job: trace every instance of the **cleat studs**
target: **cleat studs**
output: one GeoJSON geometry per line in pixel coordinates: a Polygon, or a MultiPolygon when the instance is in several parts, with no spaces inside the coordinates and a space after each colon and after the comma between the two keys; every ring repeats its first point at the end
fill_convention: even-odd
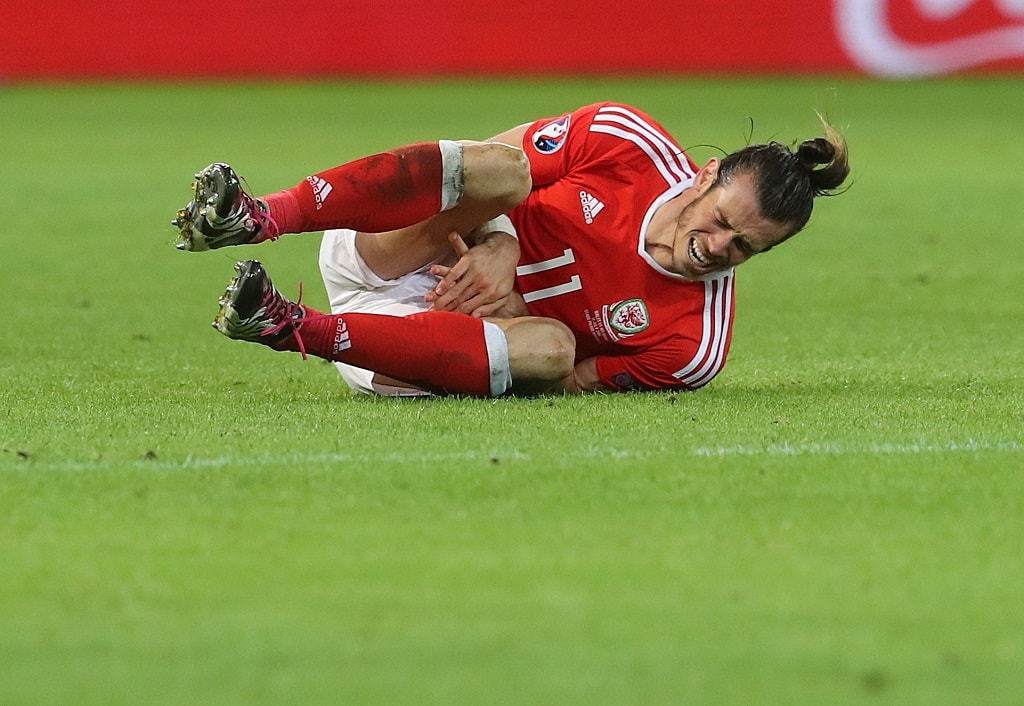
{"type": "Polygon", "coordinates": [[[193,249],[192,244],[192,231],[184,228],[181,232],[181,238],[177,244],[176,242],[176,248],[181,251],[190,251],[193,249]]]}

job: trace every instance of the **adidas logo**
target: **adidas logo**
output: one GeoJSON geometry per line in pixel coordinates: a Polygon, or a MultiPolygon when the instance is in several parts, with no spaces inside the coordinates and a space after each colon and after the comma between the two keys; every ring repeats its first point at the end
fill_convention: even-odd
{"type": "Polygon", "coordinates": [[[342,351],[349,349],[352,345],[350,339],[350,335],[347,328],[347,324],[339,317],[337,321],[335,337],[333,338],[332,352],[335,356],[342,351]]]}
{"type": "Polygon", "coordinates": [[[580,190],[579,194],[585,220],[588,225],[592,224],[597,215],[605,208],[605,204],[595,197],[586,191],[580,190]]]}
{"type": "Polygon", "coordinates": [[[316,208],[318,211],[322,209],[323,205],[333,188],[332,185],[322,178],[315,176],[310,176],[306,179],[311,185],[316,203],[316,208]]]}

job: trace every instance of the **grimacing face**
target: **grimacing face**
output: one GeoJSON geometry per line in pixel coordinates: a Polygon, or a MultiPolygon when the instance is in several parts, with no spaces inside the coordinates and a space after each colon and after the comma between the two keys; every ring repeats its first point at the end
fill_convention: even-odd
{"type": "Polygon", "coordinates": [[[753,179],[749,174],[737,174],[727,184],[717,180],[717,165],[714,165],[713,173],[703,178],[699,174],[695,186],[700,194],[684,207],[677,218],[672,250],[672,270],[688,278],[696,279],[737,266],[783,241],[790,235],[789,225],[773,222],[761,215],[753,179]]]}

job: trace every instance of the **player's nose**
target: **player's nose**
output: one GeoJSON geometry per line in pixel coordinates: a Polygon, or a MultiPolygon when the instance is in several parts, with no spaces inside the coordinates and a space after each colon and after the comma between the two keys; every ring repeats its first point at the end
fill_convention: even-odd
{"type": "Polygon", "coordinates": [[[729,248],[734,234],[730,230],[715,230],[709,234],[707,240],[707,245],[709,253],[717,257],[724,257],[728,255],[729,248]]]}

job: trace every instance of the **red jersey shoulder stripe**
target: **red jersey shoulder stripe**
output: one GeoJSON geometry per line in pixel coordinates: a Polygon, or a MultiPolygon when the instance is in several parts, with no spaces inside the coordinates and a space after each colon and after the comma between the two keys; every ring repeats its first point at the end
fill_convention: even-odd
{"type": "Polygon", "coordinates": [[[726,275],[705,281],[705,301],[702,322],[702,338],[694,357],[686,366],[674,373],[674,377],[692,389],[705,385],[720,372],[725,363],[732,316],[734,273],[730,270],[726,275]]]}
{"type": "Polygon", "coordinates": [[[684,180],[692,178],[695,173],[689,160],[683,151],[665,131],[639,115],[636,111],[621,105],[608,105],[600,109],[595,119],[602,121],[616,122],[625,126],[634,126],[640,134],[646,136],[665,158],[667,164],[672,166],[674,172],[681,174],[684,180]]]}
{"type": "Polygon", "coordinates": [[[590,127],[591,132],[609,134],[632,142],[650,157],[655,166],[669,184],[676,184],[692,179],[694,174],[689,162],[681,149],[658,128],[634,112],[622,106],[610,105],[599,109],[595,115],[590,127]]]}

